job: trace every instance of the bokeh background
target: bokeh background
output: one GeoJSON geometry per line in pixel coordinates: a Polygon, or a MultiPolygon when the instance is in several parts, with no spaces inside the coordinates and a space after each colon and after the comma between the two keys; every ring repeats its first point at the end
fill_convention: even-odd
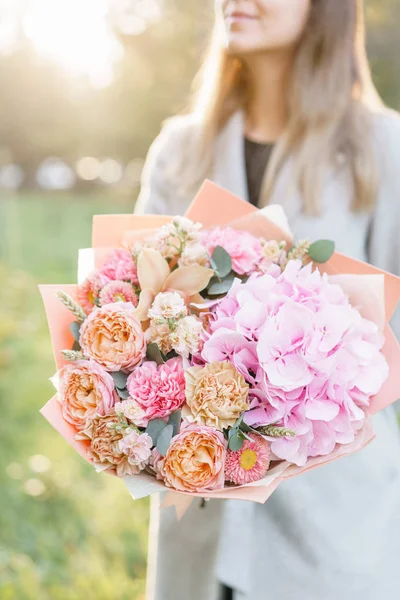
{"type": "MultiPolygon", "coordinates": [[[[90,245],[91,216],[97,213],[132,211],[139,189],[140,176],[146,151],[166,117],[185,109],[192,80],[205,48],[212,21],[212,0],[0,0],[0,495],[0,599],[5,600],[144,600],[147,544],[148,501],[133,502],[121,481],[106,475],[98,475],[76,455],[39,415],[38,410],[53,393],[49,379],[54,369],[47,327],[36,284],[75,282],[77,249],[90,245]]],[[[367,0],[368,48],[375,81],[386,103],[400,110],[400,71],[397,58],[400,54],[400,0],[367,0]]]]}

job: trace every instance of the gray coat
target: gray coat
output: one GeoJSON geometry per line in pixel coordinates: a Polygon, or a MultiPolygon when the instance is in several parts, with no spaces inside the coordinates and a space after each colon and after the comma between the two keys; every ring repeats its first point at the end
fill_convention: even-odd
{"type": "MultiPolygon", "coordinates": [[[[211,501],[202,509],[196,501],[178,524],[171,508],[160,511],[156,500],[152,504],[152,522],[150,534],[148,600],[217,600],[219,581],[235,588],[235,600],[379,600],[384,597],[400,597],[400,441],[393,409],[388,409],[374,418],[377,439],[363,451],[281,484],[265,505],[236,501],[211,501]]],[[[293,184],[292,167],[288,162],[278,181],[271,202],[283,205],[296,238],[334,238],[338,250],[400,275],[400,120],[395,113],[385,112],[374,116],[374,141],[379,162],[380,183],[376,207],[373,216],[350,212],[351,182],[344,163],[329,174],[324,187],[321,216],[307,216],[302,212],[300,199],[293,184]]],[[[171,120],[151,147],[145,168],[137,212],[183,214],[192,198],[171,179],[169,164],[185,150],[185,141],[197,124],[190,116],[171,120]]],[[[218,137],[211,179],[243,198],[247,199],[243,146],[243,116],[238,112],[232,117],[218,137]]]]}

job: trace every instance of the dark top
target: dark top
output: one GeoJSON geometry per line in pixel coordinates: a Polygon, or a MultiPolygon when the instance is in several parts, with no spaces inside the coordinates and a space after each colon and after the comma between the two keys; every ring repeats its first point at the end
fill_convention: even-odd
{"type": "Polygon", "coordinates": [[[258,206],[263,178],[274,146],[272,143],[266,144],[255,142],[244,137],[245,155],[245,163],[246,171],[249,202],[255,206],[258,206]]]}

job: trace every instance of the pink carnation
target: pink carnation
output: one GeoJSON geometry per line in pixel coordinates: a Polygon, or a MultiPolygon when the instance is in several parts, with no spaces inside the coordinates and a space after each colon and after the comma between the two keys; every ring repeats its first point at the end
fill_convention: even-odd
{"type": "Polygon", "coordinates": [[[137,430],[126,429],[124,430],[122,439],[118,443],[118,448],[121,453],[127,456],[127,460],[130,466],[130,475],[138,474],[142,470],[145,468],[149,461],[151,456],[152,439],[148,434],[144,433],[140,434],[137,430]]]}
{"type": "Polygon", "coordinates": [[[229,228],[216,228],[205,232],[202,241],[210,256],[218,245],[222,247],[229,253],[232,260],[232,270],[239,274],[248,274],[254,272],[263,256],[263,251],[262,246],[258,238],[245,231],[236,230],[229,228]]]}
{"type": "Polygon", "coordinates": [[[154,362],[146,361],[143,365],[135,369],[128,378],[127,383],[127,388],[130,396],[144,412],[142,422],[146,423],[155,418],[166,418],[173,412],[181,408],[185,401],[185,383],[184,372],[181,359],[176,358],[168,360],[165,364],[158,365],[154,362]]]}
{"type": "Polygon", "coordinates": [[[130,252],[124,249],[115,249],[110,254],[102,266],[99,272],[110,280],[119,280],[128,281],[135,284],[138,282],[136,265],[130,252]]]}
{"type": "Polygon", "coordinates": [[[268,442],[263,439],[260,435],[254,434],[250,434],[251,440],[246,440],[239,451],[235,451],[228,450],[225,463],[225,479],[237,485],[245,485],[254,481],[257,481],[264,477],[269,467],[270,461],[270,447],[268,442]]]}
{"type": "Polygon", "coordinates": [[[130,302],[136,307],[138,303],[138,299],[132,286],[130,283],[118,280],[108,282],[105,286],[101,291],[99,297],[101,306],[117,302],[130,302]]]}
{"type": "Polygon", "coordinates": [[[94,272],[77,288],[76,297],[77,302],[80,304],[88,315],[96,305],[96,301],[99,297],[101,289],[111,280],[106,275],[99,272],[94,272]]]}

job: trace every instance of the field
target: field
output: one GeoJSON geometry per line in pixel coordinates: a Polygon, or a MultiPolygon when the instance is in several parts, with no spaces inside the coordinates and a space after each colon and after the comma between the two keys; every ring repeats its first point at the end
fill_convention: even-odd
{"type": "Polygon", "coordinates": [[[2,600],[143,600],[147,546],[148,502],[144,501],[133,502],[123,484],[115,478],[97,474],[77,456],[37,412],[53,392],[49,378],[55,371],[45,317],[37,287],[38,283],[66,283],[76,281],[77,249],[90,245],[91,216],[97,212],[132,212],[133,200],[116,201],[107,196],[48,195],[30,194],[0,197],[0,532],[0,596],[2,600]]]}

